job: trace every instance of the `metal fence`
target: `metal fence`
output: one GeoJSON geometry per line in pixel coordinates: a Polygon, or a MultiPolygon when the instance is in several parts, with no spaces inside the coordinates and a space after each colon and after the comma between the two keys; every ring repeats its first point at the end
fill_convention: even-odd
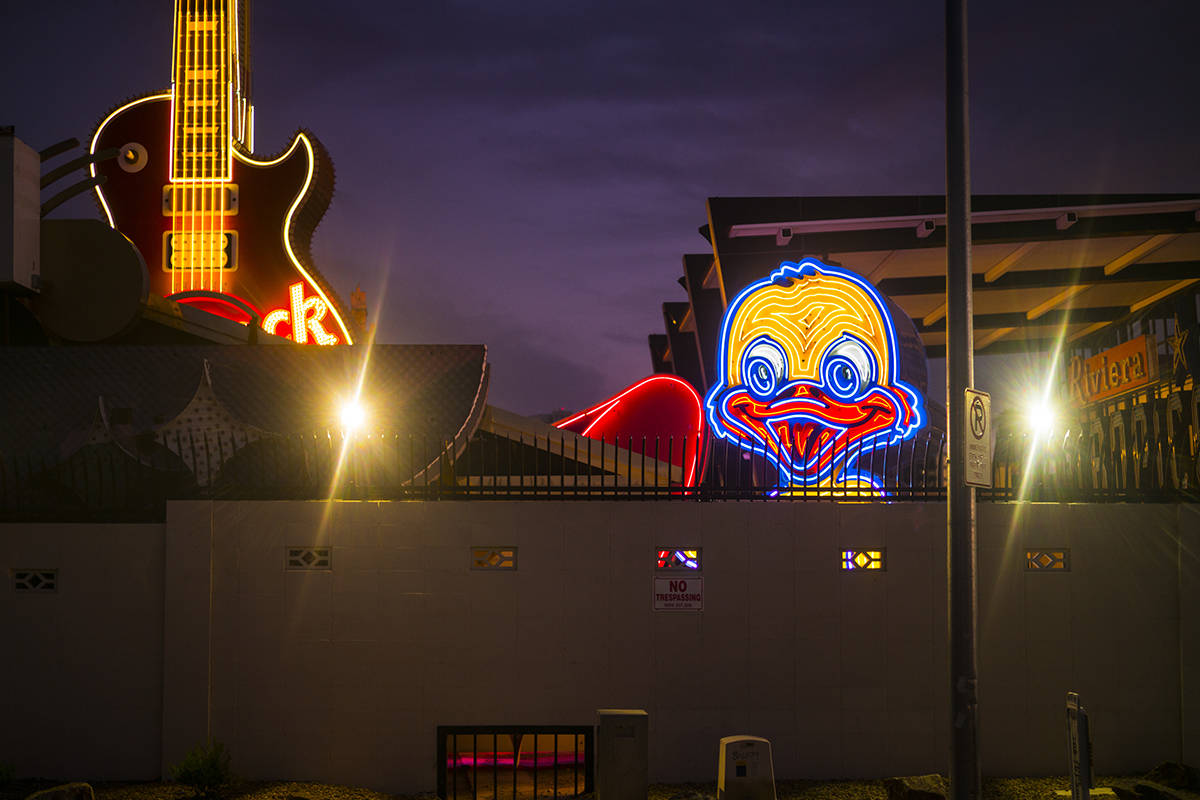
{"type": "Polygon", "coordinates": [[[456,800],[460,797],[501,799],[573,796],[592,793],[594,786],[595,733],[592,726],[499,725],[495,726],[437,726],[436,756],[437,760],[437,794],[444,800],[456,800]]]}
{"type": "MultiPolygon", "coordinates": [[[[592,440],[566,433],[513,438],[482,432],[456,447],[450,440],[379,434],[348,436],[331,431],[303,436],[266,436],[237,439],[225,433],[179,431],[153,438],[87,444],[64,457],[7,454],[0,459],[0,518],[8,521],[49,519],[103,521],[163,519],[168,499],[291,500],[338,499],[391,500],[559,499],[568,500],[939,501],[945,498],[947,445],[937,430],[867,452],[834,448],[829,458],[857,480],[780,483],[780,472],[766,453],[742,450],[719,440],[636,437],[592,440]]],[[[1160,448],[1153,466],[1147,456],[1081,448],[1055,449],[1010,438],[998,443],[993,472],[994,488],[979,490],[979,500],[1167,502],[1196,499],[1194,456],[1160,448]]],[[[810,459],[810,451],[793,460],[810,459]]]]}
{"type": "Polygon", "coordinates": [[[1021,499],[1046,502],[1116,501],[1121,502],[1195,502],[1200,499],[1200,448],[1183,436],[1169,440],[1101,437],[1090,431],[1076,429],[1055,437],[1043,439],[1029,434],[1000,435],[996,440],[993,470],[994,490],[979,490],[982,499],[1021,499]]]}

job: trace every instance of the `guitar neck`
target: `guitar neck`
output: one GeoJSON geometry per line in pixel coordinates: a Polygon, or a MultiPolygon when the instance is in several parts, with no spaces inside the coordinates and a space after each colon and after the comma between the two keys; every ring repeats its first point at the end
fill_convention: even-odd
{"type": "Polygon", "coordinates": [[[250,114],[246,76],[248,71],[241,55],[244,32],[238,0],[176,0],[175,13],[172,91],[172,161],[170,175],[172,182],[229,181],[231,177],[233,147],[246,141],[250,114]]]}

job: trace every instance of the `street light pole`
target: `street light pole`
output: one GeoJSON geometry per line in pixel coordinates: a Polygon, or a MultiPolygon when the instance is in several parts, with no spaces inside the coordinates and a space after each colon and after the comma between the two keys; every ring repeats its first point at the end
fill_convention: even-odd
{"type": "Polygon", "coordinates": [[[950,458],[947,480],[948,510],[947,564],[948,568],[948,632],[951,691],[951,719],[950,800],[980,800],[981,783],[978,756],[976,684],[977,680],[976,631],[977,620],[975,490],[964,482],[966,461],[966,389],[974,386],[970,248],[971,250],[966,0],[946,0],[947,315],[947,399],[950,458]]]}

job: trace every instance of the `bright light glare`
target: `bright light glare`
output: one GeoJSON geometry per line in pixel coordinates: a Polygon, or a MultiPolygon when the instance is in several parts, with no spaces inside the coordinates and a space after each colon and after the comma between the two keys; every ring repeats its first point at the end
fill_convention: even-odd
{"type": "Polygon", "coordinates": [[[366,411],[360,402],[352,399],[343,402],[339,410],[339,417],[341,425],[346,432],[352,432],[361,428],[366,421],[366,411]]]}
{"type": "Polygon", "coordinates": [[[1044,398],[1040,398],[1031,404],[1025,418],[1030,431],[1040,438],[1046,438],[1054,429],[1058,420],[1058,413],[1054,405],[1044,398]]]}

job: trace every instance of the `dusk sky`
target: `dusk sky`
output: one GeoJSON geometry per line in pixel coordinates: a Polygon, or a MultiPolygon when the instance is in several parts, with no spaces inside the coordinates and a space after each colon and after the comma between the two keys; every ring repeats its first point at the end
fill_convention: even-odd
{"type": "MultiPolygon", "coordinates": [[[[523,414],[586,407],[650,373],[647,334],[663,332],[661,302],[686,299],[678,283],[681,254],[709,250],[699,233],[707,196],[940,193],[944,192],[943,3],[851,2],[425,2],[253,0],[252,38],[257,155],[274,154],[304,125],[326,145],[337,169],[337,193],[314,239],[314,262],[344,299],[361,283],[384,343],[485,343],[492,366],[491,403],[523,414]]],[[[969,8],[973,191],[979,193],[1200,192],[1200,2],[973,2],[969,8]]],[[[73,135],[86,142],[101,117],[121,100],[169,86],[172,0],[5,4],[0,32],[6,70],[0,86],[0,120],[36,149],[73,135]]],[[[97,216],[90,197],[65,205],[55,216],[97,216]]],[[[1003,372],[981,358],[981,371],[999,377],[1003,372]]]]}

